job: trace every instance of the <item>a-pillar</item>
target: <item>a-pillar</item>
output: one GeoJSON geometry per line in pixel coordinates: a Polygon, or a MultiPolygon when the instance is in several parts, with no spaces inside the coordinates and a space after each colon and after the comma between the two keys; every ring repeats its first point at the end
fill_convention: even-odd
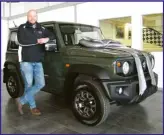
{"type": "Polygon", "coordinates": [[[133,14],[132,16],[132,20],[131,18],[132,22],[131,22],[132,24],[132,48],[140,50],[143,50],[143,29],[142,31],[143,24],[143,20],[142,15],[135,13],[137,14],[133,14]]]}

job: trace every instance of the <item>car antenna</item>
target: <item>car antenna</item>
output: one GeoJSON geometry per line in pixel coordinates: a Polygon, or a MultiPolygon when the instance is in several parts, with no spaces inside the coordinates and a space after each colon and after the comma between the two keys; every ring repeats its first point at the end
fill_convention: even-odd
{"type": "Polygon", "coordinates": [[[13,20],[13,23],[16,28],[17,26],[13,20]]]}

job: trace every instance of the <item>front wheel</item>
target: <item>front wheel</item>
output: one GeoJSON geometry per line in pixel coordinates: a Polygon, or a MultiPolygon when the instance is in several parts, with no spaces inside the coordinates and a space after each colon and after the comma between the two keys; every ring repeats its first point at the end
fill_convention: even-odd
{"type": "Polygon", "coordinates": [[[78,77],[75,82],[75,86],[72,98],[72,109],[73,113],[77,120],[84,124],[91,126],[95,126],[100,124],[104,122],[107,118],[109,113],[109,110],[110,106],[109,101],[105,95],[103,91],[103,90],[98,82],[94,81],[90,78],[85,78],[78,77]]]}

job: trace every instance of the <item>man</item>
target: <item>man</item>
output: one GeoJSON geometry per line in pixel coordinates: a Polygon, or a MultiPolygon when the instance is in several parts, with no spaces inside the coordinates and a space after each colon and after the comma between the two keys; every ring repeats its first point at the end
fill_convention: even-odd
{"type": "Polygon", "coordinates": [[[54,35],[51,33],[45,28],[40,25],[37,21],[37,14],[36,10],[30,10],[27,14],[27,21],[26,23],[19,26],[17,36],[18,41],[19,45],[19,52],[18,52],[20,64],[20,68],[25,85],[25,88],[24,95],[16,100],[18,108],[18,111],[22,114],[23,114],[23,110],[22,109],[23,105],[28,103],[30,107],[31,111],[33,115],[40,115],[41,113],[37,107],[36,106],[35,97],[34,97],[37,92],[45,86],[44,74],[42,65],[42,61],[44,60],[45,43],[49,41],[54,39],[54,35]]]}

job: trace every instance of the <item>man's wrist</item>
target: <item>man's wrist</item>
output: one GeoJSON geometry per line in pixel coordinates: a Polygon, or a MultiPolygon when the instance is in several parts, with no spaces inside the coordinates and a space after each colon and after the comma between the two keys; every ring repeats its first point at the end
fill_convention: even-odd
{"type": "Polygon", "coordinates": [[[48,41],[51,41],[49,40],[51,39],[47,38],[48,41]]]}
{"type": "Polygon", "coordinates": [[[46,38],[46,43],[49,42],[50,39],[48,38],[46,38]]]}

